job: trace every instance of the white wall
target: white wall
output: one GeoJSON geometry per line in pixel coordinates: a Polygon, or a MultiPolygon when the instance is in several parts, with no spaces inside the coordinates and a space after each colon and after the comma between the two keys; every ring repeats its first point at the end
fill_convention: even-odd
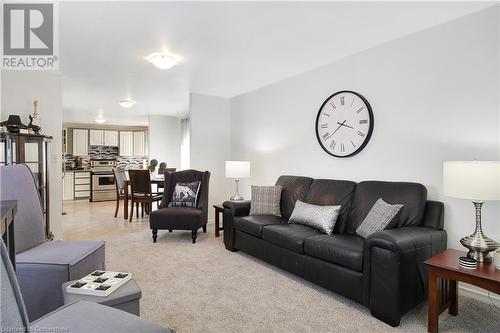
{"type": "Polygon", "coordinates": [[[159,163],[166,162],[168,168],[180,168],[180,140],[181,136],[180,131],[180,118],[176,117],[156,115],[151,115],[148,117],[149,123],[149,153],[150,159],[157,159],[159,163]]]}
{"type": "MultiPolygon", "coordinates": [[[[497,7],[462,18],[367,50],[326,66],[231,99],[231,159],[249,159],[252,164],[252,179],[242,182],[244,194],[249,197],[249,184],[273,184],[280,174],[290,174],[339,179],[411,181],[423,183],[427,187],[429,198],[444,201],[446,206],[446,227],[449,247],[460,249],[459,239],[474,230],[474,209],[469,201],[444,197],[442,193],[442,162],[448,160],[497,160],[499,156],[499,16],[497,7]],[[315,137],[315,117],[322,102],[334,92],[345,89],[357,91],[366,97],[373,107],[375,127],[371,141],[361,153],[351,158],[339,159],[330,156],[321,149],[315,137]]],[[[500,234],[499,208],[495,202],[486,202],[484,209],[484,229],[487,234],[496,237],[500,234]]]]}
{"type": "Polygon", "coordinates": [[[231,181],[225,178],[225,161],[229,159],[230,153],[230,126],[229,100],[224,98],[203,95],[192,93],[190,99],[191,133],[190,164],[192,169],[203,170],[207,170],[211,172],[209,195],[209,219],[213,221],[214,215],[212,204],[221,204],[229,198],[228,194],[229,192],[231,181]]]}
{"type": "Polygon", "coordinates": [[[29,122],[28,116],[33,112],[33,100],[39,100],[38,108],[41,119],[42,134],[53,136],[53,140],[49,147],[49,170],[50,206],[50,218],[51,230],[56,238],[62,238],[62,230],[61,226],[62,216],[62,189],[61,158],[62,150],[61,145],[62,123],[62,112],[61,79],[60,75],[53,72],[35,71],[2,71],[1,78],[1,119],[6,120],[9,114],[15,114],[20,115],[23,123],[28,124],[29,122]]]}

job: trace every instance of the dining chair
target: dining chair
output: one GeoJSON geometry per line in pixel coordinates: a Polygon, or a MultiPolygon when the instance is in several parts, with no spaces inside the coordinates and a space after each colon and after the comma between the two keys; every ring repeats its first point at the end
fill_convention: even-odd
{"type": "Polygon", "coordinates": [[[117,197],[116,195],[116,208],[114,216],[116,218],[118,214],[120,203],[121,200],[124,199],[124,189],[126,177],[124,168],[119,167],[115,167],[117,168],[113,168],[113,173],[115,181],[117,197]]]}
{"type": "MultiPolygon", "coordinates": [[[[162,174],[166,175],[164,174],[176,172],[176,168],[167,168],[163,170],[162,173],[162,174]]],[[[159,193],[161,188],[162,192],[161,190],[162,193],[164,189],[164,184],[157,184],[158,191],[159,193]]]]}
{"type": "Polygon", "coordinates": [[[130,199],[131,201],[131,207],[129,221],[130,223],[132,220],[134,207],[134,203],[136,207],[136,217],[139,218],[139,204],[141,204],[142,211],[141,214],[142,218],[144,216],[144,212],[149,215],[149,213],[152,209],[152,204],[161,201],[162,197],[162,193],[152,193],[151,178],[150,171],[142,169],[128,169],[131,191],[130,199]]]}

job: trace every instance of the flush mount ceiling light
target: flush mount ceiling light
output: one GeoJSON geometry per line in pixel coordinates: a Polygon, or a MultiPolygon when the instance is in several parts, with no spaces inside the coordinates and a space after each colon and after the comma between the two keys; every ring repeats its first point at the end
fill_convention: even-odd
{"type": "Polygon", "coordinates": [[[124,108],[129,108],[136,104],[137,103],[133,100],[129,99],[124,99],[119,102],[119,105],[124,108]]]}
{"type": "Polygon", "coordinates": [[[102,124],[106,122],[106,120],[104,119],[105,118],[99,117],[95,119],[95,122],[99,124],[102,124]]]}
{"type": "Polygon", "coordinates": [[[146,59],[147,60],[158,68],[164,70],[171,68],[177,64],[177,61],[170,55],[164,52],[156,52],[158,53],[153,53],[147,56],[146,59]]]}

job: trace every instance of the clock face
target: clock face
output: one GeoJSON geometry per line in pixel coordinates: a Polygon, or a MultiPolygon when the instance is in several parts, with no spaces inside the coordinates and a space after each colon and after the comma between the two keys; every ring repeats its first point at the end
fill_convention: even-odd
{"type": "Polygon", "coordinates": [[[323,149],[332,156],[341,157],[347,157],[352,156],[360,152],[367,144],[371,136],[373,129],[373,115],[371,107],[367,100],[359,94],[351,91],[340,91],[330,96],[321,106],[316,119],[316,134],[318,141],[323,149]]]}

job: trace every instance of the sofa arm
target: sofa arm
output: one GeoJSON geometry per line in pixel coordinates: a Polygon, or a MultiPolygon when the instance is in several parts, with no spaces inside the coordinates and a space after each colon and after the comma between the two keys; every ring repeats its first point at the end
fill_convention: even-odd
{"type": "Polygon", "coordinates": [[[235,232],[234,227],[233,218],[237,216],[245,216],[249,214],[250,210],[250,201],[227,201],[223,203],[224,208],[223,221],[224,231],[223,236],[226,249],[233,252],[237,251],[234,244],[234,238],[235,232]]]}
{"type": "Polygon", "coordinates": [[[364,301],[369,307],[372,315],[392,326],[399,326],[400,318],[425,298],[427,291],[427,274],[424,261],[447,248],[447,236],[446,231],[427,227],[404,227],[376,232],[368,237],[365,242],[364,257],[364,301]]]}
{"type": "Polygon", "coordinates": [[[228,209],[231,211],[231,215],[234,216],[245,216],[249,214],[251,201],[247,200],[243,201],[227,201],[223,203],[224,209],[228,209]]]}

